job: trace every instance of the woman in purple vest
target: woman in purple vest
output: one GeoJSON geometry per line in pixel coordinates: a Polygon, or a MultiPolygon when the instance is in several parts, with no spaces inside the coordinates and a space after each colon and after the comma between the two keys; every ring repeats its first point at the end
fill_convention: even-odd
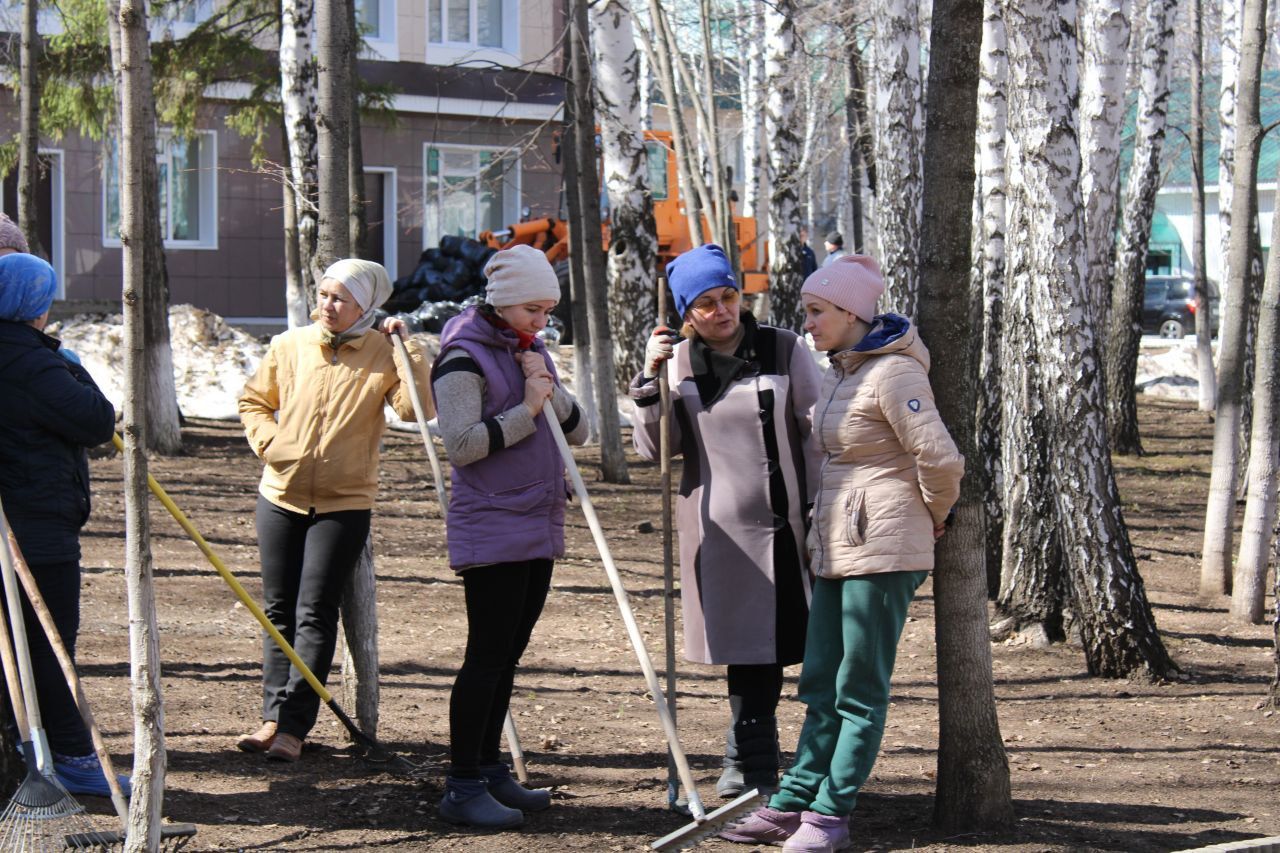
{"type": "Polygon", "coordinates": [[[515,670],[541,612],[550,586],[553,560],[564,553],[563,526],[567,491],[563,462],[542,407],[548,401],[570,444],[585,443],[588,428],[572,396],[558,383],[554,364],[538,335],[561,296],[559,282],[544,254],[526,245],[496,252],[484,269],[488,280],[485,304],[467,309],[446,324],[432,374],[440,428],[453,470],[447,532],[450,564],[463,578],[468,619],[467,648],[450,700],[450,768],[439,814],[445,821],[486,829],[510,828],[523,823],[523,813],[549,807],[549,791],[524,789],[500,760],[499,742],[510,699],[515,670]]]}

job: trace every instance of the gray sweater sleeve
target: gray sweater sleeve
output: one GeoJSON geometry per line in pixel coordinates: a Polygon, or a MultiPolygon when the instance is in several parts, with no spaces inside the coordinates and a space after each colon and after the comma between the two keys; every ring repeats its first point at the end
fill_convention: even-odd
{"type": "MultiPolygon", "coordinates": [[[[455,465],[469,464],[522,440],[535,432],[536,427],[534,418],[522,402],[492,417],[483,418],[483,402],[487,384],[482,372],[464,350],[452,350],[439,362],[433,386],[437,410],[437,422],[451,463],[455,465]]],[[[579,408],[567,391],[557,385],[551,402],[571,444],[583,444],[587,436],[587,426],[579,408]]]]}

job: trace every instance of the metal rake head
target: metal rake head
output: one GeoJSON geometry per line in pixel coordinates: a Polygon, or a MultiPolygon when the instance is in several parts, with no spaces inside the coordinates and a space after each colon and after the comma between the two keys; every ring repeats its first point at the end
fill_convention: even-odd
{"type": "Polygon", "coordinates": [[[659,851],[680,851],[692,848],[744,819],[766,801],[766,796],[754,788],[729,803],[707,814],[703,820],[694,822],[659,839],[650,845],[651,849],[659,851]]]}
{"type": "MultiPolygon", "coordinates": [[[[126,834],[122,832],[107,832],[91,831],[65,835],[65,846],[58,849],[68,851],[94,851],[98,853],[114,853],[125,849],[126,834]]],[[[176,853],[184,848],[196,834],[197,829],[193,824],[181,823],[162,826],[160,844],[158,850],[176,853]]]]}

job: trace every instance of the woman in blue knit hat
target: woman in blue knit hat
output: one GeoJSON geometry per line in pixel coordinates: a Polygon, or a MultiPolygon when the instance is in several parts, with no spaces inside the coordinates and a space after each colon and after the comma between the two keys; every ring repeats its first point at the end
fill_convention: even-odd
{"type": "Polygon", "coordinates": [[[667,265],[667,276],[677,312],[683,318],[682,342],[664,325],[655,330],[647,345],[643,371],[630,385],[636,408],[634,438],[639,455],[654,460],[659,454],[659,371],[665,369],[671,391],[672,452],[683,457],[683,472],[676,508],[679,537],[685,658],[691,662],[726,666],[731,717],[718,793],[729,799],[751,788],[772,789],[777,783],[779,753],[776,714],[785,667],[802,661],[811,587],[804,548],[806,515],[817,477],[819,454],[811,439],[811,414],[822,378],[811,352],[794,332],[761,324],[742,306],[739,284],[721,247],[709,243],[684,253],[667,265]]]}
{"type": "MultiPolygon", "coordinates": [[[[115,410],[79,362],[59,341],[43,332],[58,283],[52,266],[37,257],[17,251],[0,256],[0,399],[5,400],[5,416],[0,419],[0,498],[8,521],[68,651],[74,656],[79,625],[80,567],[79,532],[91,512],[87,448],[109,441],[114,432],[115,410]]],[[[24,600],[24,616],[42,719],[54,758],[54,773],[70,793],[108,796],[110,792],[92,744],[56,658],[29,604],[24,600]]],[[[0,224],[1,252],[26,245],[6,221],[0,224]]]]}

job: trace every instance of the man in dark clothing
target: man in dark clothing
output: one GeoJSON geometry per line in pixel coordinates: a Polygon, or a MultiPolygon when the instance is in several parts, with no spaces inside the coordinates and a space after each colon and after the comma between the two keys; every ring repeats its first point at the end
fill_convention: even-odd
{"type": "Polygon", "coordinates": [[[800,238],[802,246],[802,264],[803,276],[806,278],[817,269],[817,263],[814,251],[809,244],[809,233],[807,228],[800,228],[800,238]]]}

